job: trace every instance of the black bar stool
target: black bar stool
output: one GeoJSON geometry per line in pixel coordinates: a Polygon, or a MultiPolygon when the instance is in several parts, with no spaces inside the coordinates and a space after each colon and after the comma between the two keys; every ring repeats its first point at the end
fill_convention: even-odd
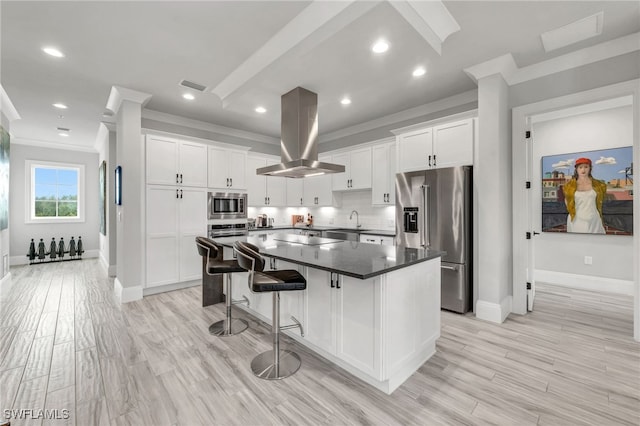
{"type": "Polygon", "coordinates": [[[243,300],[238,300],[234,301],[232,298],[232,289],[231,274],[235,272],[245,272],[245,269],[238,265],[238,262],[234,260],[222,260],[223,247],[219,245],[209,238],[201,237],[196,237],[196,242],[200,256],[206,256],[207,262],[206,269],[207,275],[226,274],[225,292],[226,318],[212,324],[209,328],[209,332],[217,336],[226,336],[238,334],[242,332],[248,327],[248,323],[244,319],[232,318],[231,309],[231,305],[239,303],[247,303],[249,306],[249,301],[245,296],[243,300]]]}
{"type": "Polygon", "coordinates": [[[251,368],[254,374],[260,378],[273,380],[287,377],[295,373],[301,365],[300,357],[294,352],[287,350],[280,350],[279,341],[280,330],[300,327],[301,335],[304,336],[302,325],[293,317],[294,324],[280,327],[280,291],[306,290],[306,279],[296,270],[286,270],[264,271],[265,261],[259,253],[258,248],[248,243],[238,241],[233,245],[236,251],[238,264],[249,271],[248,285],[253,292],[273,292],[272,323],[273,349],[258,355],[251,361],[251,368]]]}

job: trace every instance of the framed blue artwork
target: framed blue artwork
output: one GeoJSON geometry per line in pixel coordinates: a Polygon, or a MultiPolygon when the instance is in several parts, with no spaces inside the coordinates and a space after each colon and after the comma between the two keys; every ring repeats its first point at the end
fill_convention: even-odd
{"type": "Polygon", "coordinates": [[[562,154],[542,157],[542,232],[559,232],[616,235],[633,235],[633,148],[625,147],[562,154]]]}

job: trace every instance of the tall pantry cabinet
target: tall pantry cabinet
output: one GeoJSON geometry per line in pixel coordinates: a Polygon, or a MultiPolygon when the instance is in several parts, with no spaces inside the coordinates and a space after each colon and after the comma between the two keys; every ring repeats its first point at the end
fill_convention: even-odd
{"type": "Polygon", "coordinates": [[[207,174],[207,145],[170,138],[146,135],[146,288],[194,280],[201,278],[201,260],[195,244],[195,237],[206,234],[207,174]]]}

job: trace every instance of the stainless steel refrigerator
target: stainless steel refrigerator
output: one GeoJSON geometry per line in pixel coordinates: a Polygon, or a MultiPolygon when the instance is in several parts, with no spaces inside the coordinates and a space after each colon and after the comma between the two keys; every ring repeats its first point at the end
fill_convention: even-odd
{"type": "Polygon", "coordinates": [[[442,280],[441,305],[443,309],[463,313],[472,309],[472,247],[472,166],[463,166],[415,172],[401,173],[396,174],[396,231],[397,244],[418,248],[429,247],[447,252],[442,258],[441,274],[442,280]]]}

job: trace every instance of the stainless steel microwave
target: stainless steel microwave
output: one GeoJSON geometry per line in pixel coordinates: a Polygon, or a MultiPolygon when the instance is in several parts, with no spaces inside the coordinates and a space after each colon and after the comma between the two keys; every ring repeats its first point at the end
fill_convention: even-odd
{"type": "Polygon", "coordinates": [[[208,220],[219,219],[247,219],[247,193],[234,193],[208,192],[208,220]]]}

